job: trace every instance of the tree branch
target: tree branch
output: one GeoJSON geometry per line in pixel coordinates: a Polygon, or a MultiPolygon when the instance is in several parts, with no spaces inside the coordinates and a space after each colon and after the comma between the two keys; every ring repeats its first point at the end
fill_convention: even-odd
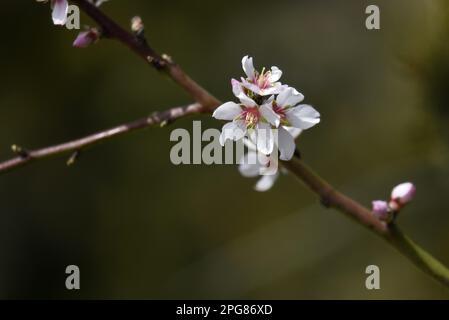
{"type": "Polygon", "coordinates": [[[445,286],[449,288],[449,269],[427,252],[402,233],[399,228],[395,223],[388,224],[376,218],[371,211],[354,200],[343,194],[338,191],[320,177],[304,164],[298,157],[294,157],[291,161],[281,163],[294,174],[310,189],[318,195],[325,206],[334,208],[345,214],[356,222],[369,229],[389,243],[412,262],[421,270],[445,286]]]}
{"type": "MultiPolygon", "coordinates": [[[[56,145],[39,149],[28,151],[16,146],[14,151],[20,155],[9,160],[0,163],[0,173],[4,173],[23,166],[37,160],[67,153],[74,152],[79,153],[81,150],[94,145],[98,143],[126,133],[156,125],[164,126],[182,117],[192,114],[198,114],[204,112],[204,107],[198,103],[194,103],[186,106],[172,108],[161,112],[155,112],[153,115],[114,127],[107,130],[101,131],[79,139],[56,145]]],[[[71,157],[70,160],[76,159],[71,157]]]]}
{"type": "Polygon", "coordinates": [[[188,92],[194,100],[202,104],[205,109],[211,110],[219,105],[219,101],[206,90],[187,75],[178,64],[173,61],[171,57],[159,54],[149,46],[147,42],[140,39],[133,34],[125,30],[107,16],[93,4],[87,0],[71,0],[75,4],[101,26],[103,37],[115,39],[119,41],[129,48],[157,69],[166,73],[178,84],[188,92]]]}

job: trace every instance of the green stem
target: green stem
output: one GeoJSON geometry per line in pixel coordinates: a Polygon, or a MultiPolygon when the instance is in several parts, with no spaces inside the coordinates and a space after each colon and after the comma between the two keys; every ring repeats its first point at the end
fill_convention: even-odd
{"type": "Polygon", "coordinates": [[[418,245],[400,230],[398,226],[394,223],[389,225],[389,234],[385,237],[388,242],[400,252],[414,263],[417,267],[440,283],[449,288],[449,269],[425,250],[418,245]]]}

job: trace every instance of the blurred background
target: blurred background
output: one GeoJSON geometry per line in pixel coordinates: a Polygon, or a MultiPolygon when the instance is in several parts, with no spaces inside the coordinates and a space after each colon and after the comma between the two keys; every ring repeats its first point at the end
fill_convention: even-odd
{"type": "MultiPolygon", "coordinates": [[[[292,176],[282,176],[271,191],[259,194],[253,190],[254,180],[241,177],[234,165],[172,165],[169,158],[171,130],[180,127],[192,130],[192,117],[162,129],[154,128],[124,136],[84,152],[75,166],[67,168],[65,156],[42,161],[0,176],[0,298],[220,299],[224,298],[275,299],[449,299],[449,291],[427,277],[386,243],[336,211],[322,208],[314,195],[292,176]],[[81,291],[68,291],[65,287],[65,267],[73,263],[81,267],[81,291]],[[372,263],[381,269],[381,290],[365,290],[365,268],[372,263]]],[[[447,38],[449,30],[449,5],[446,0],[306,1],[175,1],[113,0],[102,5],[103,10],[126,27],[136,13],[144,19],[148,40],[158,51],[170,54],[195,79],[223,101],[232,99],[229,78],[242,76],[240,61],[245,54],[254,55],[256,67],[276,65],[284,71],[283,82],[298,88],[322,115],[322,123],[301,136],[298,142],[306,162],[338,188],[368,206],[373,199],[387,198],[394,184],[413,180],[419,189],[415,201],[400,214],[399,224],[413,238],[448,266],[449,262],[449,120],[449,50],[447,38]],[[381,7],[381,31],[368,31],[365,27],[365,7],[371,3],[381,7]]],[[[0,64],[0,159],[12,157],[10,146],[15,143],[31,149],[69,140],[150,114],[154,111],[190,102],[190,98],[168,78],[163,77],[118,43],[104,40],[85,50],[70,47],[78,32],[52,26],[49,6],[30,1],[5,1],[0,12],[1,39],[0,64]]],[[[220,128],[223,124],[203,115],[202,128],[220,128]]],[[[94,25],[84,14],[80,23],[94,25]]]]}

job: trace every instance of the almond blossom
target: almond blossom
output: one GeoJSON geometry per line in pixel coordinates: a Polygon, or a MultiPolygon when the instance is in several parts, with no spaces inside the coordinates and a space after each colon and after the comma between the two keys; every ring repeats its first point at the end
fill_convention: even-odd
{"type": "Polygon", "coordinates": [[[213,117],[220,120],[227,120],[231,121],[223,126],[220,138],[220,142],[223,147],[227,139],[236,141],[241,139],[246,135],[256,141],[257,147],[260,152],[268,155],[273,151],[274,139],[271,125],[276,126],[276,116],[270,105],[272,101],[270,99],[267,103],[260,106],[252,99],[242,92],[238,92],[234,87],[236,95],[240,99],[240,104],[232,102],[227,102],[217,108],[213,113],[213,117]]]}
{"type": "Polygon", "coordinates": [[[253,63],[253,58],[248,56],[244,56],[242,60],[242,66],[247,78],[241,78],[241,82],[242,86],[258,95],[263,96],[271,95],[280,93],[286,86],[277,81],[282,77],[282,71],[276,66],[271,67],[271,70],[267,71],[264,69],[260,73],[255,70],[253,63]]]}
{"type": "Polygon", "coordinates": [[[227,102],[217,108],[212,116],[217,119],[231,121],[224,125],[220,137],[220,142],[223,146],[227,140],[238,140],[243,139],[250,151],[245,155],[246,160],[253,159],[258,153],[262,153],[256,164],[245,162],[240,168],[241,173],[246,176],[265,175],[256,187],[257,190],[268,190],[277,178],[277,170],[271,174],[259,173],[260,170],[265,171],[272,164],[278,162],[278,151],[280,160],[288,161],[293,157],[296,147],[294,140],[301,131],[312,127],[320,122],[320,114],[312,107],[308,105],[298,105],[305,97],[295,89],[282,84],[278,81],[283,73],[276,67],[271,67],[270,72],[263,69],[261,73],[255,71],[252,57],[246,56],[242,58],[242,65],[247,78],[242,78],[241,82],[231,79],[232,91],[240,103],[227,102]]]}

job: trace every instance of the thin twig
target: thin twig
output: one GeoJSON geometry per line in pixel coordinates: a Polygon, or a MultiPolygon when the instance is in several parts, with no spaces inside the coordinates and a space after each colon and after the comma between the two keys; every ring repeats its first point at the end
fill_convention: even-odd
{"type": "Polygon", "coordinates": [[[32,150],[27,150],[26,154],[18,156],[4,162],[0,163],[0,173],[4,173],[23,166],[37,160],[53,156],[74,152],[79,153],[81,149],[84,149],[98,143],[139,129],[143,129],[154,125],[161,124],[165,125],[185,116],[192,114],[196,114],[204,112],[204,107],[198,103],[194,103],[187,106],[177,107],[166,110],[167,111],[157,112],[150,116],[143,118],[105,130],[90,135],[79,139],[56,145],[40,149],[32,150]]]}

